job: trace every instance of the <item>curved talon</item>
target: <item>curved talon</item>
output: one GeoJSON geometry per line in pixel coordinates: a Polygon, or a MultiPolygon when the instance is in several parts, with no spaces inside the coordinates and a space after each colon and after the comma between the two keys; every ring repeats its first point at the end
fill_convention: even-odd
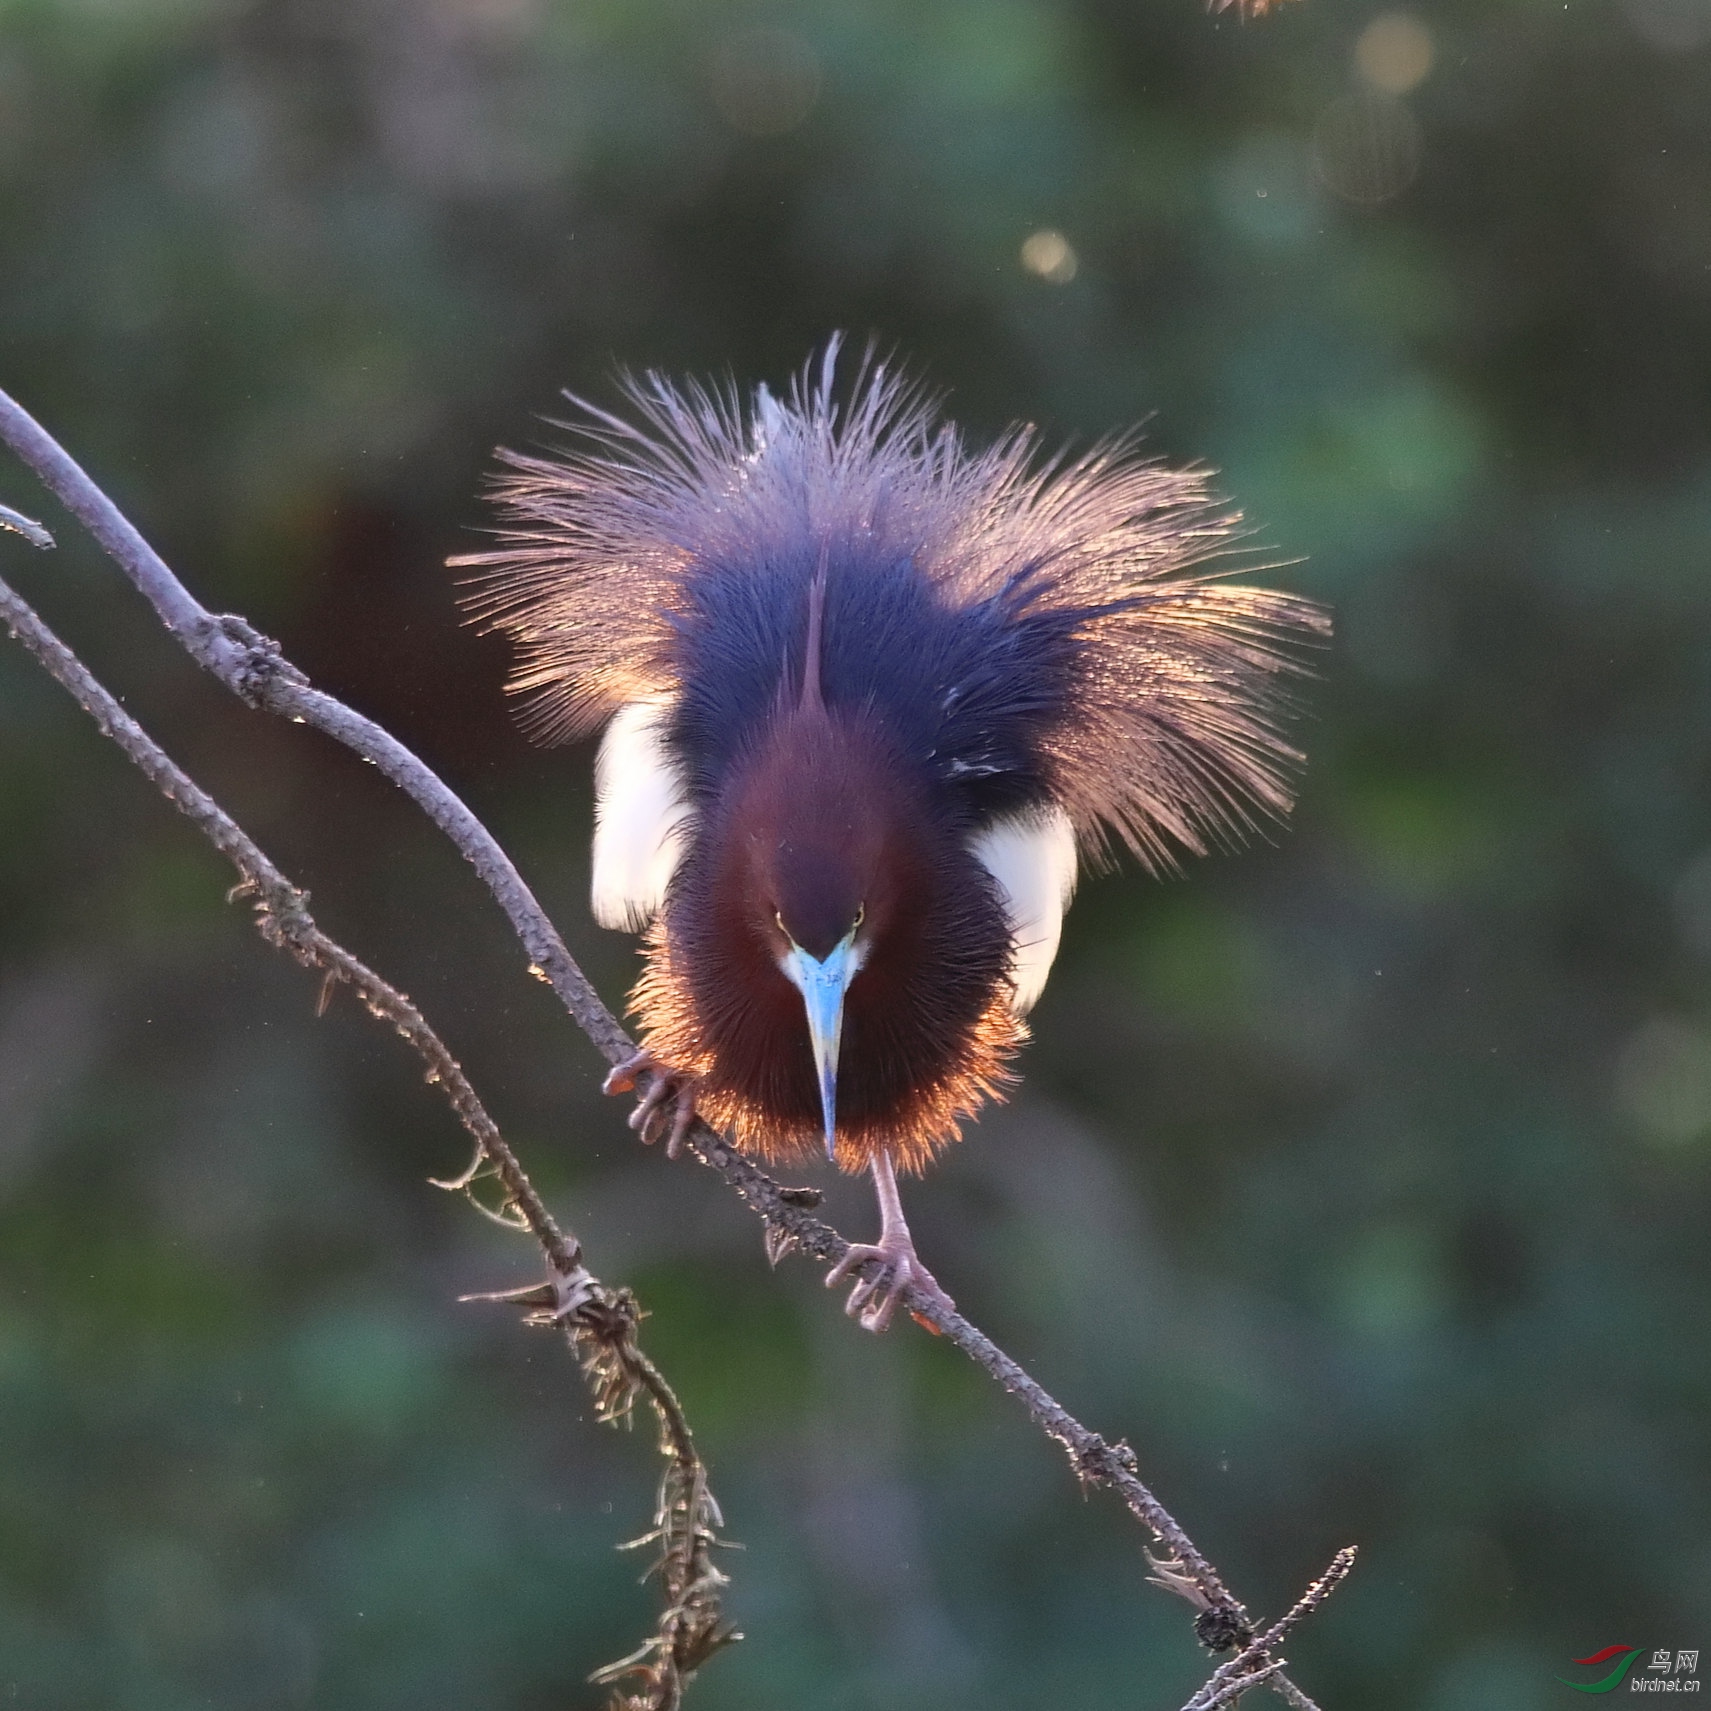
{"type": "Polygon", "coordinates": [[[665,1148],[667,1158],[676,1159],[697,1115],[695,1100],[695,1077],[672,1067],[644,1048],[610,1070],[601,1087],[607,1096],[633,1092],[641,1075],[648,1074],[654,1078],[626,1122],[645,1144],[651,1144],[659,1138],[668,1105],[673,1110],[665,1148]]]}
{"type": "Polygon", "coordinates": [[[851,1244],[842,1258],[831,1267],[825,1281],[828,1288],[836,1287],[866,1261],[878,1261],[878,1268],[874,1273],[857,1277],[845,1306],[846,1313],[875,1334],[886,1329],[906,1288],[913,1286],[949,1310],[955,1304],[916,1255],[912,1242],[906,1236],[900,1241],[883,1239],[875,1244],[851,1244]]]}

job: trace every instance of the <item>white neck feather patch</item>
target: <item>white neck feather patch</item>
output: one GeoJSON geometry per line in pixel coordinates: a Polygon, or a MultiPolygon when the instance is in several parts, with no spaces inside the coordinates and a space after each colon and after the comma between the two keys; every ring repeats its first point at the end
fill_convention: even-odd
{"type": "MultiPolygon", "coordinates": [[[[679,771],[665,746],[661,730],[671,708],[667,699],[653,698],[628,704],[613,717],[602,740],[596,765],[596,827],[593,848],[592,911],[601,926],[634,932],[643,931],[658,912],[687,843],[692,818],[679,771]]],[[[1015,1014],[1026,1014],[1041,996],[1058,950],[1063,916],[1075,888],[1077,869],[1075,834],[1068,815],[1054,806],[1001,819],[974,836],[970,850],[996,881],[1011,925],[1015,1014]]]]}
{"type": "Polygon", "coordinates": [[[969,848],[998,884],[1011,925],[1013,941],[1014,1012],[1026,1015],[1043,991],[1059,945],[1063,915],[1075,888],[1077,869],[1075,834],[1068,815],[1055,806],[1001,819],[974,836],[969,848]]]}
{"type": "Polygon", "coordinates": [[[678,769],[664,745],[662,727],[671,707],[666,699],[655,698],[627,704],[613,716],[602,741],[596,764],[596,820],[592,868],[592,912],[601,926],[634,932],[642,931],[658,912],[685,847],[691,814],[678,769]]]}

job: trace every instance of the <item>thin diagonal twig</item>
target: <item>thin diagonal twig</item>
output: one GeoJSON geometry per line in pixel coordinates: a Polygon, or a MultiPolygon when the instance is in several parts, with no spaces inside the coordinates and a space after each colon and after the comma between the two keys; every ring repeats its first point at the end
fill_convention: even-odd
{"type": "MultiPolygon", "coordinates": [[[[511,921],[536,973],[546,980],[607,1062],[616,1065],[634,1055],[634,1044],[595,992],[517,869],[484,825],[448,786],[389,732],[310,684],[277,646],[239,617],[217,615],[202,607],[107,496],[33,418],[0,391],[0,436],[90,532],[154,607],[162,622],[196,660],[249,705],[316,727],[369,761],[414,799],[473,866],[511,921]]],[[[1197,1610],[1196,1632],[1210,1644],[1250,1648],[1255,1630],[1248,1611],[1141,1477],[1133,1450],[1088,1429],[971,1322],[911,1285],[902,1298],[914,1317],[945,1337],[1019,1400],[1034,1423],[1064,1448],[1080,1481],[1114,1490],[1167,1553],[1154,1561],[1154,1583],[1187,1599],[1197,1610]]],[[[837,1262],[848,1249],[847,1239],[699,1119],[686,1137],[690,1152],[720,1175],[763,1221],[772,1258],[797,1247],[823,1265],[837,1262]]],[[[1265,1683],[1300,1711],[1316,1711],[1312,1700],[1267,1658],[1265,1683]]],[[[642,1075],[638,1089],[645,1094],[652,1078],[642,1075]]],[[[875,1261],[859,1269],[871,1276],[875,1261]]]]}
{"type": "MultiPolygon", "coordinates": [[[[635,1339],[640,1313],[629,1290],[609,1288],[587,1269],[580,1243],[562,1232],[452,1054],[412,1000],[320,929],[308,911],[308,900],[243,829],[162,750],[16,592],[0,579],[0,621],[90,715],[94,722],[233,865],[240,877],[230,896],[250,899],[262,938],[324,976],[319,1010],[335,984],[349,985],[374,1017],[390,1023],[426,1063],[428,1083],[438,1085],[476,1145],[473,1162],[459,1177],[436,1185],[465,1192],[477,1206],[474,1185],[489,1174],[503,1185],[499,1219],[534,1236],[550,1268],[549,1282],[526,1290],[470,1299],[506,1300],[530,1306],[530,1322],[559,1328],[582,1363],[601,1419],[615,1424],[628,1417],[638,1396],[646,1394],[660,1423],[663,1469],[654,1531],[639,1543],[657,1543],[663,1608],[656,1630],[636,1653],[591,1678],[603,1684],[638,1676],[636,1690],[614,1693],[610,1711],[677,1711],[685,1685],[709,1656],[741,1637],[724,1623],[720,1595],[725,1579],[710,1563],[721,1520],[698,1449],[674,1391],[635,1339]]],[[[38,526],[37,545],[53,546],[52,536],[38,526]]]]}
{"type": "Polygon", "coordinates": [[[1283,1666],[1276,1648],[1301,1621],[1320,1607],[1351,1570],[1357,1553],[1353,1547],[1345,1547],[1336,1554],[1322,1575],[1310,1585],[1289,1611],[1257,1636],[1243,1650],[1218,1668],[1200,1690],[1184,1706],[1181,1711],[1212,1711],[1235,1700],[1252,1687],[1276,1677],[1283,1666]]]}

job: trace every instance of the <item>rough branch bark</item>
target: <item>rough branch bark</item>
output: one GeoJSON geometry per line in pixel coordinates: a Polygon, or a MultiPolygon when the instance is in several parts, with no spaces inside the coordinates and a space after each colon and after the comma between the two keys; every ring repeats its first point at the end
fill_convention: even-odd
{"type": "MultiPolygon", "coordinates": [[[[514,864],[465,803],[414,754],[383,728],[313,686],[274,643],[237,616],[212,614],[194,598],[118,508],[36,421],[4,392],[0,392],[0,436],[91,533],[154,607],[161,620],[195,659],[249,705],[316,727],[372,763],[416,801],[475,868],[511,921],[537,973],[549,982],[571,1015],[610,1064],[625,1061],[636,1048],[584,976],[514,864]]],[[[1164,1548],[1151,1579],[1196,1607],[1196,1635],[1213,1650],[1237,1649],[1244,1670],[1203,1688],[1183,1711],[1208,1711],[1263,1681],[1299,1711],[1316,1711],[1313,1701],[1286,1676],[1274,1648],[1291,1622],[1310,1612],[1348,1572],[1353,1550],[1342,1553],[1284,1621],[1256,1640],[1253,1620],[1212,1565],[1140,1477],[1133,1450],[1086,1428],[968,1319],[912,1288],[902,1298],[915,1317],[949,1340],[1019,1400],[1033,1421],[1064,1448],[1080,1481],[1113,1489],[1164,1548]]],[[[850,1245],[840,1233],[807,1210],[819,1197],[784,1188],[699,1120],[687,1137],[690,1150],[729,1184],[766,1225],[768,1251],[776,1256],[796,1247],[824,1265],[840,1259],[850,1245]]]]}
{"type": "MultiPolygon", "coordinates": [[[[640,1311],[629,1290],[608,1288],[586,1267],[580,1244],[560,1229],[452,1054],[412,1001],[316,926],[306,897],[224,810],[178,767],[20,597],[0,579],[0,621],[76,699],[97,725],[234,866],[240,878],[230,897],[251,899],[258,930],[269,943],[323,974],[322,1007],[336,983],[350,986],[375,1018],[389,1022],[424,1061],[429,1083],[439,1086],[476,1145],[474,1159],[460,1177],[436,1185],[465,1193],[480,1210],[534,1236],[549,1267],[548,1282],[528,1289],[466,1298],[529,1307],[528,1322],[559,1329],[578,1358],[594,1395],[597,1417],[608,1424],[625,1421],[645,1394],[658,1418],[663,1468],[653,1530],[634,1544],[655,1544],[663,1607],[655,1632],[634,1652],[590,1677],[605,1686],[636,1680],[635,1690],[615,1691],[610,1711],[676,1711],[688,1682],[712,1655],[741,1637],[725,1625],[720,1594],[726,1579],[711,1562],[721,1520],[702,1459],[674,1390],[636,1340],[640,1311]],[[488,1175],[499,1179],[504,1194],[496,1213],[474,1196],[474,1184],[488,1175]]],[[[52,547],[52,536],[33,523],[32,544],[52,547]]],[[[0,506],[0,525],[14,527],[14,514],[0,506]]]]}

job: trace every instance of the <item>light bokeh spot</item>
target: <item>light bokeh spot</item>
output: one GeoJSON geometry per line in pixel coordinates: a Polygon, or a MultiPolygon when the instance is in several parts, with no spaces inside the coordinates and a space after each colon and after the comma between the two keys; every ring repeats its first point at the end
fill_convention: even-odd
{"type": "Polygon", "coordinates": [[[1677,1147],[1702,1140],[1711,1130],[1711,1035],[1702,1025],[1681,1016],[1660,1015],[1644,1023],[1628,1038],[1619,1055],[1616,1072],[1616,1104],[1647,1140],[1664,1147],[1677,1147]]]}
{"type": "Polygon", "coordinates": [[[1408,12],[1391,12],[1376,17],[1363,30],[1355,43],[1354,58],[1357,73],[1368,86],[1384,95],[1403,96],[1419,86],[1431,72],[1436,58],[1433,37],[1424,22],[1408,12]]]}
{"type": "Polygon", "coordinates": [[[1020,260],[1026,270],[1053,284],[1068,284],[1076,275],[1079,265],[1077,254],[1062,233],[1051,229],[1042,229],[1029,235],[1021,245],[1020,260]]]}

